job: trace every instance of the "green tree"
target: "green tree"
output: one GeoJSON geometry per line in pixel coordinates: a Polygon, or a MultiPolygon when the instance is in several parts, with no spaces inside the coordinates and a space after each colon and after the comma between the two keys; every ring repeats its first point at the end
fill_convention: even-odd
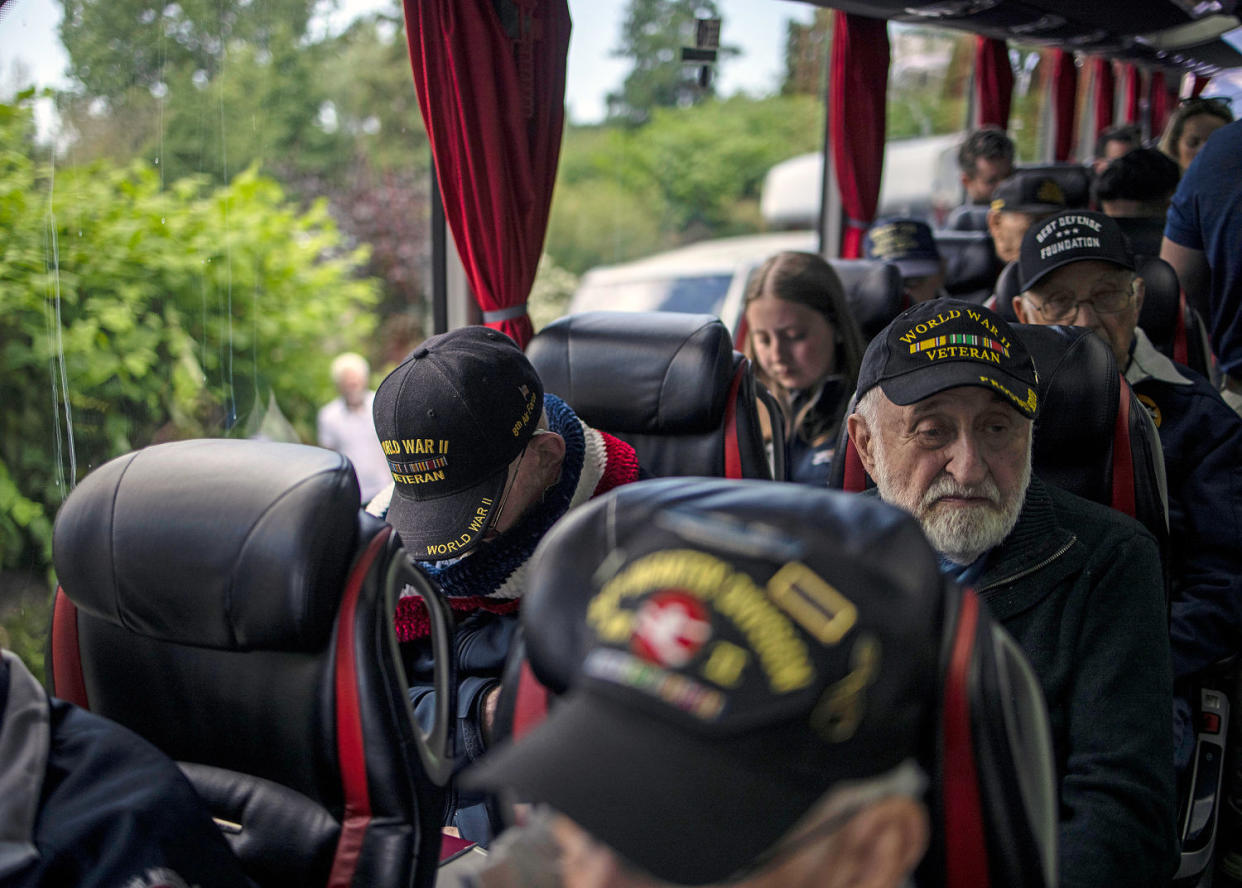
{"type": "MultiPolygon", "coordinates": [[[[681,48],[695,46],[696,19],[721,17],[715,0],[630,0],[622,27],[620,42],[613,55],[633,60],[633,65],[620,90],[607,96],[610,118],[634,124],[646,123],[654,108],[691,106],[715,95],[714,84],[703,86],[698,82],[697,67],[681,62],[681,48]]],[[[739,52],[735,47],[722,46],[718,53],[718,61],[739,52]]]]}
{"type": "Polygon", "coordinates": [[[224,187],[213,187],[205,177],[179,179],[162,188],[157,171],[141,162],[121,168],[103,162],[75,168],[42,169],[27,150],[30,115],[27,108],[0,106],[0,273],[0,570],[14,564],[48,563],[51,517],[72,483],[111,456],[164,439],[254,432],[276,403],[301,439],[312,440],[315,409],[333,393],[326,369],[333,353],[360,346],[374,330],[375,283],[355,277],[366,250],[347,250],[323,202],[299,211],[274,181],[245,170],[224,187]]]}
{"type": "Polygon", "coordinates": [[[81,85],[88,96],[118,98],[134,87],[158,91],[171,71],[192,75],[201,71],[204,83],[213,79],[224,65],[230,50],[242,43],[274,52],[280,44],[296,43],[304,37],[316,0],[264,0],[260,2],[221,3],[216,0],[182,0],[173,4],[157,0],[62,0],[63,14],[60,35],[70,59],[70,76],[81,85]]]}
{"type": "Polygon", "coordinates": [[[763,179],[773,164],[817,148],[823,130],[822,105],[811,96],[793,96],[758,99],[738,95],[725,101],[715,100],[684,109],[660,108],[640,131],[618,124],[595,127],[571,127],[566,130],[545,249],[556,264],[577,275],[596,265],[619,262],[696,239],[757,231],[761,227],[758,204],[763,179]]]}

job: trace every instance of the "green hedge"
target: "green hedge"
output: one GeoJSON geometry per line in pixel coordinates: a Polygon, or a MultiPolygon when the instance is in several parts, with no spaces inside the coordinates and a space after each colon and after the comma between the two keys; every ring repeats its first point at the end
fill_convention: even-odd
{"type": "Polygon", "coordinates": [[[357,277],[365,252],[348,249],[322,202],[300,211],[274,182],[248,170],[223,188],[192,177],[164,185],[157,170],[146,165],[55,168],[47,150],[34,147],[29,107],[0,104],[0,420],[0,568],[50,564],[51,521],[66,493],[79,478],[111,457],[160,440],[253,433],[258,427],[258,409],[274,403],[288,420],[286,435],[313,442],[316,408],[333,395],[326,364],[342,348],[359,348],[375,327],[376,282],[357,277]]]}

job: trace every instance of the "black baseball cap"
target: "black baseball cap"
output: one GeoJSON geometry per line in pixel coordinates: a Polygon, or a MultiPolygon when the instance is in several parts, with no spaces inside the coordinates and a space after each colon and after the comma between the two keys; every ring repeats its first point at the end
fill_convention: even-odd
{"type": "Polygon", "coordinates": [[[1034,418],[1038,409],[1038,378],[1031,355],[1003,318],[978,304],[950,299],[937,299],[919,303],[902,313],[869,343],[862,359],[857,386],[858,400],[877,384],[892,403],[900,405],[913,404],[946,389],[962,386],[979,386],[1001,394],[1025,417],[1034,418]]]}
{"type": "Polygon", "coordinates": [[[512,339],[494,329],[468,325],[427,339],[381,382],[372,404],[375,427],[395,484],[386,519],[397,530],[408,553],[416,560],[442,560],[463,555],[479,542],[500,500],[507,478],[509,464],[520,454],[536,428],[543,408],[543,385],[530,362],[512,339]]]}
{"type": "Polygon", "coordinates": [[[929,224],[909,217],[879,221],[868,230],[864,243],[866,257],[887,261],[896,265],[903,276],[907,278],[935,275],[941,270],[941,257],[929,224]]]}
{"type": "Polygon", "coordinates": [[[648,873],[680,885],[719,882],[761,859],[835,784],[882,775],[923,752],[932,734],[935,679],[946,582],[916,520],[886,503],[827,490],[779,490],[767,482],[660,478],[628,485],[577,509],[551,530],[535,553],[528,592],[538,612],[522,610],[529,645],[544,635],[580,656],[570,689],[551,708],[547,719],[515,742],[497,747],[462,776],[464,787],[511,790],[519,799],[549,804],[648,873]]]}
{"type": "Polygon", "coordinates": [[[1039,215],[1058,211],[1066,208],[1068,204],[1063,190],[1056,179],[1036,171],[1019,171],[997,185],[991,204],[991,209],[998,211],[1013,211],[1039,215]]]}
{"type": "Polygon", "coordinates": [[[1021,244],[1018,263],[1019,292],[1025,292],[1054,270],[1068,264],[1083,260],[1094,260],[1108,262],[1129,270],[1135,270],[1135,262],[1124,233],[1113,218],[1102,213],[1070,209],[1056,214],[1029,228],[1021,244]]]}

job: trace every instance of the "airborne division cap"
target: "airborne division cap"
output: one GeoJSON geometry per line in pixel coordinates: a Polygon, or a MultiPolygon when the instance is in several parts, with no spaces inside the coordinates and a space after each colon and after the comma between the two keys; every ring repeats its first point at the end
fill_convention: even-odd
{"type": "Polygon", "coordinates": [[[857,387],[858,399],[877,384],[893,404],[911,405],[946,389],[962,386],[979,386],[998,393],[1028,419],[1037,413],[1037,373],[1029,353],[1002,318],[980,305],[952,299],[937,299],[917,304],[900,315],[872,340],[862,358],[857,387]]]}
{"type": "Polygon", "coordinates": [[[468,326],[426,339],[377,388],[373,406],[374,424],[395,485],[386,520],[397,530],[408,553],[416,560],[441,560],[463,555],[478,543],[497,508],[507,480],[509,464],[522,452],[537,426],[543,406],[543,387],[535,370],[518,346],[506,335],[482,326],[468,326]]]}
{"type": "Polygon", "coordinates": [[[462,776],[463,787],[512,788],[521,799],[548,803],[647,873],[682,886],[717,883],[761,859],[825,793],[841,782],[879,776],[914,758],[933,729],[932,712],[946,580],[915,518],[888,504],[830,490],[778,490],[770,482],[668,478],[622,487],[581,507],[552,528],[533,557],[529,595],[544,631],[527,630],[528,643],[559,641],[556,659],[581,663],[566,670],[571,685],[542,723],[510,745],[497,747],[462,776]]]}

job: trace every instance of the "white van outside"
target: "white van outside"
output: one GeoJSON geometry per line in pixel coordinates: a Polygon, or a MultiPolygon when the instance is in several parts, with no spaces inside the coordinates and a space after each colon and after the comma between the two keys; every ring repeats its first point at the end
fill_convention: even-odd
{"type": "Polygon", "coordinates": [[[569,313],[597,310],[628,311],[669,311],[712,314],[720,317],[733,333],[742,315],[745,286],[752,271],[771,255],[786,250],[816,252],[819,237],[814,231],[786,231],[703,241],[634,261],[592,269],[584,275],[570,302],[569,313]]]}
{"type": "MultiPolygon", "coordinates": [[[[911,216],[924,219],[935,228],[943,220],[949,211],[961,203],[962,195],[956,157],[962,134],[889,141],[886,145],[877,216],[911,216]]],[[[823,157],[819,152],[794,157],[773,166],[766,175],[760,197],[760,213],[769,228],[795,229],[812,228],[817,224],[822,186],[823,157]]]]}
{"type": "MultiPolygon", "coordinates": [[[[767,174],[761,195],[761,210],[766,224],[775,229],[797,229],[703,241],[636,260],[592,269],[584,274],[567,310],[570,314],[591,310],[640,311],[657,310],[715,314],[735,335],[741,318],[746,284],[752,271],[772,254],[787,250],[817,252],[819,240],[815,230],[821,185],[821,158],[817,153],[793,158],[775,166],[767,174]]],[[[961,134],[889,142],[887,146],[879,215],[918,215],[931,219],[960,202],[960,187],[956,170],[956,151],[961,134]]]]}

